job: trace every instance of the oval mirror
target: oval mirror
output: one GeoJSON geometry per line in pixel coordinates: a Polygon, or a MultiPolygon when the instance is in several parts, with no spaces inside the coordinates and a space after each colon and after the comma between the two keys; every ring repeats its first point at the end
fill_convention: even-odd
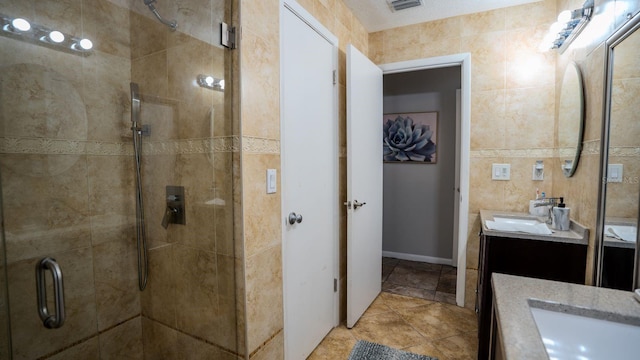
{"type": "Polygon", "coordinates": [[[582,79],[580,71],[576,63],[571,62],[566,68],[561,86],[561,91],[558,109],[557,141],[563,173],[566,177],[570,177],[575,173],[579,160],[582,147],[582,142],[584,127],[584,97],[582,79]]]}

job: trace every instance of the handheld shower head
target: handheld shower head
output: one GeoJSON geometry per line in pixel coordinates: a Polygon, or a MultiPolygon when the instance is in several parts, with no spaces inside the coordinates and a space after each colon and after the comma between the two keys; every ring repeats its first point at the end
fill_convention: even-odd
{"type": "Polygon", "coordinates": [[[137,123],[139,119],[140,109],[140,102],[139,87],[137,83],[130,83],[131,103],[131,119],[134,128],[137,128],[137,123]]]}

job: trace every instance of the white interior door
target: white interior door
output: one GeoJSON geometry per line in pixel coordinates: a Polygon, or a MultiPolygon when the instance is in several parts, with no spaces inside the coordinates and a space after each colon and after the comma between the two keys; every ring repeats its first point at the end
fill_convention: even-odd
{"type": "Polygon", "coordinates": [[[337,294],[334,290],[334,279],[337,273],[336,259],[338,231],[337,92],[333,80],[333,73],[337,63],[337,40],[296,4],[284,4],[281,13],[281,88],[282,191],[284,286],[285,351],[287,359],[305,359],[336,324],[337,305],[337,294]]]}
{"type": "Polygon", "coordinates": [[[381,290],[382,254],[382,206],[383,192],[382,179],[383,175],[382,134],[383,97],[382,70],[350,44],[347,48],[347,266],[347,327],[352,328],[381,290]]]}
{"type": "Polygon", "coordinates": [[[454,196],[453,231],[452,266],[457,267],[458,262],[459,222],[460,196],[460,165],[461,151],[460,147],[461,141],[461,90],[457,88],[456,93],[456,136],[455,159],[455,173],[454,196]]]}

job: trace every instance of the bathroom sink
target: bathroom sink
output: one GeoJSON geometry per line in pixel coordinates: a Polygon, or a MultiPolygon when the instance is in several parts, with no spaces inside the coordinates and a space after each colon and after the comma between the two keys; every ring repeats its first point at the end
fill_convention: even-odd
{"type": "Polygon", "coordinates": [[[540,336],[550,359],[637,359],[640,352],[640,318],[631,318],[609,313],[583,308],[579,308],[561,304],[529,299],[530,308],[540,336]]]}
{"type": "Polygon", "coordinates": [[[539,221],[535,218],[498,217],[494,215],[493,220],[486,220],[485,223],[488,229],[492,230],[512,232],[520,232],[539,235],[551,235],[552,231],[548,228],[547,224],[539,221]]]}

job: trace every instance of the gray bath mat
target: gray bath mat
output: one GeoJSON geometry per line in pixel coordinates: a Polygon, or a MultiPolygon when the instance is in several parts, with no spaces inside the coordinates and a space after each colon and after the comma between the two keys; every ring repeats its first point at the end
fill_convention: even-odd
{"type": "Polygon", "coordinates": [[[359,340],[352,350],[348,360],[439,360],[436,358],[416,354],[396,349],[383,345],[362,340],[359,340]]]}

